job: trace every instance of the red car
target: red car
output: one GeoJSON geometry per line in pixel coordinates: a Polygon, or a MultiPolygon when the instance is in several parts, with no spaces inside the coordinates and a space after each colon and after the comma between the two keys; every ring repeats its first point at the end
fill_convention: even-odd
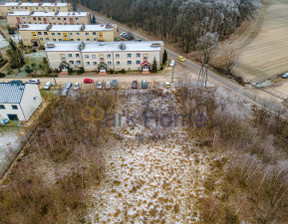
{"type": "Polygon", "coordinates": [[[94,80],[93,79],[85,78],[84,81],[84,83],[88,84],[93,83],[94,83],[94,80]]]}

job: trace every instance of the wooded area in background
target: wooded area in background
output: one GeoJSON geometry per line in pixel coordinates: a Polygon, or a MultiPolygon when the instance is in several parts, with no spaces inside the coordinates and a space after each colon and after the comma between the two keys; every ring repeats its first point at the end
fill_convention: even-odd
{"type": "Polygon", "coordinates": [[[159,35],[162,39],[178,42],[186,53],[195,49],[198,38],[209,32],[213,33],[217,32],[221,41],[233,33],[238,26],[246,19],[251,18],[256,9],[261,8],[261,0],[174,0],[69,0],[74,4],[78,2],[87,7],[95,11],[102,13],[106,16],[135,28],[141,28],[154,35],[159,35]]]}

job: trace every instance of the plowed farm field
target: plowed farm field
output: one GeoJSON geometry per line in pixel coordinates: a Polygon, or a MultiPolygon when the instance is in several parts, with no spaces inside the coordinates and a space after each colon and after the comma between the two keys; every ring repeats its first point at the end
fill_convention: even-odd
{"type": "MultiPolygon", "coordinates": [[[[240,75],[250,81],[262,81],[286,72],[288,71],[288,0],[272,0],[265,8],[260,23],[258,20],[259,28],[255,31],[259,32],[248,44],[241,48],[241,54],[238,65],[234,69],[234,73],[240,75]]],[[[245,35],[245,31],[244,33],[241,35],[245,35]]]]}

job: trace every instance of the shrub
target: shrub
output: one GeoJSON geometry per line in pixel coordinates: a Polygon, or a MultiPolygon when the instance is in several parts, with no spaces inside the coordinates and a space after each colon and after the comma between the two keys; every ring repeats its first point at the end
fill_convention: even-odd
{"type": "Polygon", "coordinates": [[[8,30],[9,35],[11,35],[15,34],[15,30],[10,28],[8,30]]]}
{"type": "Polygon", "coordinates": [[[81,74],[85,72],[84,68],[82,67],[80,67],[78,73],[79,74],[81,74]]]}
{"type": "Polygon", "coordinates": [[[26,65],[25,70],[25,72],[29,74],[30,75],[33,71],[33,70],[30,66],[26,65]]]}
{"type": "Polygon", "coordinates": [[[4,73],[0,72],[0,78],[2,78],[6,76],[4,73]]]}
{"type": "Polygon", "coordinates": [[[126,72],[125,69],[122,69],[120,72],[123,74],[127,73],[126,72]]]}
{"type": "Polygon", "coordinates": [[[112,69],[110,69],[109,72],[110,74],[114,74],[114,70],[112,69]]]}
{"type": "Polygon", "coordinates": [[[68,74],[72,74],[73,72],[73,68],[69,68],[68,70],[68,74]]]}
{"type": "Polygon", "coordinates": [[[157,73],[157,61],[155,57],[154,58],[152,66],[152,70],[151,68],[152,72],[153,73],[157,73]]]}

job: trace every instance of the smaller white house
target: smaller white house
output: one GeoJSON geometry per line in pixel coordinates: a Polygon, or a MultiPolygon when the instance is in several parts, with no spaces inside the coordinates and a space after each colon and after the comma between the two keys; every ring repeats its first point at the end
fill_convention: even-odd
{"type": "Polygon", "coordinates": [[[41,95],[37,85],[33,84],[5,83],[0,83],[0,117],[14,121],[28,121],[35,111],[40,105],[42,101],[41,95]]]}

